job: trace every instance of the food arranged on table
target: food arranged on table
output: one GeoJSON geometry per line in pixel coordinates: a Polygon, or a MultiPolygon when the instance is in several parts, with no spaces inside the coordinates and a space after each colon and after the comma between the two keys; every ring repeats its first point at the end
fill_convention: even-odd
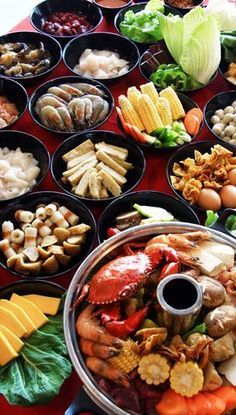
{"type": "Polygon", "coordinates": [[[39,47],[35,45],[26,43],[18,42],[13,43],[8,43],[0,44],[0,74],[7,76],[24,77],[41,74],[49,69],[51,65],[51,56],[48,50],[45,49],[43,42],[40,42],[39,47]]]}
{"type": "Polygon", "coordinates": [[[66,163],[67,170],[64,171],[62,179],[63,183],[69,183],[71,190],[75,195],[95,199],[99,199],[108,198],[110,195],[115,196],[119,196],[122,192],[122,187],[127,181],[126,177],[127,171],[133,168],[133,164],[127,161],[129,156],[127,148],[120,147],[103,142],[99,142],[95,144],[89,139],[88,139],[71,150],[62,156],[64,162],[66,163]]]}
{"type": "Polygon", "coordinates": [[[118,97],[119,107],[115,107],[122,125],[126,133],[130,135],[137,141],[142,143],[151,145],[157,148],[167,148],[176,147],[192,140],[192,136],[195,136],[199,131],[203,117],[202,112],[199,108],[193,108],[186,113],[182,104],[176,92],[170,87],[163,89],[159,94],[155,88],[154,84],[151,82],[146,84],[140,85],[140,91],[135,87],[129,87],[127,91],[127,97],[123,94],[118,97]]]}
{"type": "Polygon", "coordinates": [[[106,98],[105,92],[98,86],[93,85],[86,83],[86,79],[84,82],[59,84],[59,85],[48,88],[47,92],[38,98],[35,105],[35,111],[39,118],[42,124],[48,128],[58,131],[73,132],[83,130],[94,127],[105,119],[109,112],[109,104],[106,98]]]}
{"type": "Polygon", "coordinates": [[[53,399],[59,392],[61,386],[65,380],[71,373],[71,364],[68,359],[63,330],[63,303],[62,298],[34,294],[33,289],[31,294],[23,295],[19,295],[13,292],[10,299],[0,299],[0,314],[1,318],[0,331],[0,392],[11,404],[25,406],[30,406],[40,404],[44,404],[53,399]]]}
{"type": "Polygon", "coordinates": [[[29,152],[22,152],[20,148],[13,150],[6,147],[0,149],[0,200],[6,200],[22,195],[27,192],[33,187],[34,187],[37,181],[36,180],[40,172],[39,163],[33,156],[33,154],[29,152]]]}
{"type": "Polygon", "coordinates": [[[213,132],[220,137],[225,141],[233,145],[236,145],[236,101],[233,101],[231,105],[228,105],[224,108],[219,109],[215,111],[213,116],[211,117],[212,129],[213,132]]]}
{"type": "Polygon", "coordinates": [[[223,58],[222,56],[224,67],[224,75],[227,79],[230,82],[234,85],[236,85],[236,30],[232,30],[234,31],[227,31],[221,32],[221,44],[223,48],[223,58]],[[226,67],[225,69],[225,65],[227,65],[226,67]]]}
{"type": "Polygon", "coordinates": [[[236,325],[236,311],[234,303],[235,288],[234,277],[235,272],[234,249],[225,243],[214,242],[209,231],[194,231],[183,233],[160,234],[156,236],[117,246],[111,260],[103,258],[94,271],[90,269],[88,281],[74,299],[74,306],[77,310],[76,328],[78,337],[78,343],[88,370],[94,374],[95,381],[118,407],[135,413],[149,415],[155,413],[159,415],[190,415],[188,408],[194,408],[196,414],[201,415],[204,408],[208,408],[211,414],[220,415],[235,408],[236,404],[235,357],[234,332],[236,325]],[[111,290],[105,289],[109,285],[111,290]]]}
{"type": "Polygon", "coordinates": [[[20,209],[15,212],[15,219],[14,224],[11,220],[2,222],[0,249],[6,258],[6,266],[23,275],[30,276],[41,275],[52,275],[60,271],[60,267],[66,267],[75,256],[79,255],[86,240],[86,233],[92,228],[88,225],[80,222],[79,216],[64,206],[60,206],[55,201],[47,205],[41,204],[37,206],[34,212],[20,209]]]}
{"type": "Polygon", "coordinates": [[[0,129],[4,128],[17,120],[20,113],[15,104],[15,103],[10,102],[8,98],[5,96],[1,96],[0,94],[0,129]]]}
{"type": "Polygon", "coordinates": [[[61,36],[69,36],[78,35],[86,32],[90,30],[91,26],[88,20],[88,16],[81,14],[76,14],[72,12],[64,12],[60,11],[54,13],[46,18],[42,25],[42,30],[52,35],[61,36]]]}
{"type": "Polygon", "coordinates": [[[129,68],[129,61],[120,58],[120,54],[113,51],[103,49],[105,50],[97,50],[85,49],[81,55],[79,59],[79,63],[74,67],[74,71],[82,75],[90,78],[105,79],[113,78],[124,74],[128,72],[129,68]]]}
{"type": "Polygon", "coordinates": [[[184,199],[193,206],[197,206],[203,209],[217,211],[223,208],[236,208],[236,161],[232,152],[218,144],[212,146],[210,153],[202,153],[198,150],[194,150],[193,158],[188,157],[178,163],[174,163],[170,178],[173,188],[181,193],[184,199]]]}

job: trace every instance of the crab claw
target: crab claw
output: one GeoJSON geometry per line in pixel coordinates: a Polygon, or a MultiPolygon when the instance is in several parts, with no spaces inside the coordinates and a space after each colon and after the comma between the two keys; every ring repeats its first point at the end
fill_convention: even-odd
{"type": "Polygon", "coordinates": [[[76,296],[75,301],[73,305],[73,309],[77,308],[80,303],[86,298],[89,292],[90,286],[89,284],[84,284],[79,295],[78,294],[78,298],[76,294],[76,296]]]}
{"type": "Polygon", "coordinates": [[[169,262],[162,268],[161,273],[159,279],[160,280],[161,280],[166,277],[170,275],[172,275],[179,272],[179,262],[169,262]]]}
{"type": "Polygon", "coordinates": [[[119,338],[123,338],[126,337],[133,332],[141,325],[147,314],[149,308],[150,307],[146,306],[145,307],[134,313],[129,317],[125,320],[121,321],[109,321],[105,326],[108,333],[119,338]]]}
{"type": "Polygon", "coordinates": [[[155,243],[147,246],[144,251],[149,257],[151,261],[153,268],[154,268],[160,263],[162,259],[165,259],[167,263],[168,262],[179,262],[178,256],[176,251],[175,250],[175,249],[169,247],[163,244],[155,243]]]}

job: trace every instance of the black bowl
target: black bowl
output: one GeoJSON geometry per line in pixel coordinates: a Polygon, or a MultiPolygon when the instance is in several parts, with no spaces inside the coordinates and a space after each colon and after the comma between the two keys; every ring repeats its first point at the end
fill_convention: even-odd
{"type": "Polygon", "coordinates": [[[232,89],[236,89],[236,84],[232,83],[225,75],[226,71],[227,72],[229,64],[230,64],[230,62],[226,62],[223,57],[222,57],[219,68],[219,71],[221,75],[225,80],[228,84],[228,86],[232,89]]]}
{"type": "MultiPolygon", "coordinates": [[[[86,0],[45,0],[34,7],[30,15],[30,21],[32,25],[38,32],[47,33],[42,30],[42,25],[47,17],[57,12],[73,12],[77,14],[80,13],[87,16],[89,22],[92,27],[88,32],[95,30],[102,21],[102,14],[99,8],[94,4],[86,0]]],[[[62,36],[50,35],[54,38],[59,41],[60,44],[64,46],[65,44],[73,38],[79,36],[78,34],[74,35],[62,36]]]]}
{"type": "Polygon", "coordinates": [[[36,75],[32,74],[31,76],[20,77],[22,76],[7,76],[8,78],[16,80],[22,84],[26,86],[34,84],[41,81],[45,77],[58,65],[61,59],[62,50],[60,44],[54,39],[50,36],[45,34],[29,31],[25,31],[21,32],[14,32],[4,35],[0,37],[0,44],[20,42],[21,43],[30,43],[39,48],[40,42],[43,42],[45,50],[46,50],[50,53],[51,61],[50,68],[44,72],[36,75]]]}
{"type": "MultiPolygon", "coordinates": [[[[186,203],[193,209],[198,213],[202,212],[206,212],[206,210],[199,207],[195,205],[192,205],[185,200],[180,191],[174,189],[171,182],[170,176],[173,175],[173,167],[174,163],[178,163],[184,160],[189,157],[194,159],[194,151],[196,150],[202,153],[202,154],[206,152],[210,154],[212,147],[218,143],[211,141],[200,141],[195,143],[190,143],[184,146],[177,151],[171,156],[169,160],[166,168],[166,172],[168,183],[170,187],[177,197],[186,203]]],[[[228,145],[229,144],[224,142],[220,144],[227,149],[233,152],[234,156],[236,156],[236,149],[232,150],[232,146],[228,145]]]]}
{"type": "Polygon", "coordinates": [[[10,130],[4,130],[0,132],[0,148],[7,147],[11,150],[16,150],[19,146],[22,151],[27,153],[29,152],[33,154],[33,156],[39,163],[40,172],[36,180],[36,184],[28,191],[22,195],[9,199],[0,199],[0,207],[6,204],[22,198],[27,194],[31,192],[39,186],[45,178],[48,172],[49,168],[50,160],[50,156],[48,151],[43,143],[37,138],[27,133],[18,131],[10,130]]]}
{"type": "MultiPolygon", "coordinates": [[[[117,31],[122,35],[120,29],[120,24],[124,19],[125,13],[130,10],[131,10],[135,13],[136,13],[144,9],[147,3],[143,1],[143,3],[134,4],[123,9],[119,12],[117,14],[114,20],[114,24],[117,31]]],[[[164,5],[164,14],[166,15],[170,13],[174,15],[178,15],[182,18],[182,14],[178,11],[170,6],[164,5]]],[[[155,42],[146,43],[134,41],[134,43],[138,46],[140,50],[144,50],[148,48],[149,45],[154,43],[155,42]]],[[[124,37],[128,37],[126,36],[123,35],[124,37]]],[[[129,40],[133,40],[131,39],[129,38],[129,40]]]]}
{"type": "Polygon", "coordinates": [[[11,126],[21,118],[25,111],[27,107],[28,101],[28,95],[26,91],[23,86],[22,86],[17,82],[13,80],[3,76],[0,76],[0,96],[6,96],[7,98],[10,102],[15,104],[19,112],[19,115],[17,119],[10,124],[3,128],[0,128],[0,131],[8,128],[11,126]]]}
{"type": "MultiPolygon", "coordinates": [[[[149,49],[144,52],[141,57],[139,63],[139,69],[141,73],[145,79],[150,82],[150,78],[151,74],[157,70],[160,64],[171,64],[176,63],[170,54],[164,41],[161,41],[156,44],[149,47],[149,49]],[[152,55],[158,59],[152,59],[152,55]]],[[[207,84],[201,86],[193,89],[177,90],[177,91],[185,93],[189,93],[197,91],[202,89],[210,85],[215,79],[218,73],[218,69],[216,71],[207,84]]],[[[159,91],[163,89],[155,84],[156,89],[159,91]]]]}
{"type": "MultiPolygon", "coordinates": [[[[169,4],[168,0],[165,0],[165,2],[169,7],[169,5],[173,7],[181,13],[184,14],[188,13],[189,11],[198,6],[203,6],[203,5],[205,1],[203,0],[193,0],[194,6],[190,7],[183,7],[173,6],[170,4],[169,4]]],[[[178,1],[176,1],[176,4],[178,4],[178,1]]]]}
{"type": "Polygon", "coordinates": [[[15,282],[5,285],[0,288],[0,299],[10,299],[11,295],[14,293],[21,295],[35,294],[48,296],[51,297],[60,297],[67,291],[63,287],[57,284],[47,281],[43,281],[35,279],[33,281],[25,280],[15,282]]]}
{"type": "MultiPolygon", "coordinates": [[[[100,9],[101,10],[104,17],[106,17],[106,19],[110,19],[114,18],[114,17],[119,11],[128,6],[132,3],[132,0],[126,0],[126,2],[124,2],[124,5],[119,7],[108,7],[103,5],[98,2],[100,1],[93,0],[93,3],[97,5],[100,9]]],[[[112,1],[111,2],[112,4],[112,1]]]]}
{"type": "Polygon", "coordinates": [[[129,61],[129,71],[122,75],[107,79],[91,78],[89,79],[95,79],[106,84],[110,84],[118,81],[133,71],[133,69],[137,66],[139,59],[139,53],[138,49],[134,43],[126,38],[117,34],[106,32],[98,32],[94,33],[89,33],[74,39],[68,43],[64,50],[63,57],[64,62],[70,71],[71,71],[76,75],[83,75],[73,69],[79,62],[80,56],[86,48],[91,49],[102,50],[104,49],[113,51],[119,53],[120,57],[121,58],[129,61]]]}
{"type": "MultiPolygon", "coordinates": [[[[204,108],[204,118],[206,125],[208,129],[217,139],[218,140],[224,143],[226,143],[223,138],[222,138],[212,131],[212,127],[211,118],[214,114],[216,110],[220,109],[224,109],[227,106],[231,105],[236,99],[236,90],[230,90],[232,91],[228,91],[222,92],[214,96],[207,103],[204,108]]],[[[229,141],[227,144],[230,146],[231,150],[236,148],[234,144],[230,144],[229,141]]]]}
{"type": "Polygon", "coordinates": [[[60,206],[64,206],[79,216],[80,220],[79,223],[84,223],[90,226],[91,228],[86,234],[86,240],[82,247],[81,252],[71,260],[67,266],[60,265],[59,271],[54,274],[46,275],[41,273],[36,276],[27,276],[14,270],[8,268],[6,264],[6,259],[2,252],[0,252],[0,265],[8,271],[18,277],[25,278],[33,280],[35,278],[46,279],[58,277],[68,272],[79,265],[87,256],[92,250],[96,235],[96,225],[94,217],[88,208],[78,200],[70,195],[67,195],[62,193],[50,191],[46,191],[44,192],[40,192],[32,193],[22,197],[20,200],[8,205],[7,209],[2,209],[0,221],[0,230],[4,221],[11,221],[16,225],[18,225],[14,217],[15,212],[20,209],[32,211],[35,211],[35,207],[40,204],[44,204],[46,205],[53,202],[57,202],[60,206]]]}
{"type": "MultiPolygon", "coordinates": [[[[158,148],[151,145],[138,142],[137,141],[137,145],[144,150],[151,150],[149,151],[158,153],[176,151],[184,145],[184,144],[179,145],[175,147],[162,148],[158,148]]],[[[182,103],[184,109],[186,113],[191,109],[194,108],[199,108],[199,107],[196,102],[193,101],[190,97],[183,94],[184,93],[177,92],[177,94],[182,103]]],[[[200,133],[200,132],[204,124],[202,120],[198,133],[194,136],[193,136],[191,141],[195,140],[200,133]]],[[[121,123],[118,115],[117,114],[117,119],[118,125],[122,132],[125,134],[123,127],[121,123]]],[[[132,140],[135,140],[132,138],[131,136],[132,140]]]]}
{"type": "Polygon", "coordinates": [[[210,227],[210,228],[224,233],[227,235],[232,237],[236,239],[236,236],[235,236],[225,227],[225,223],[227,219],[230,215],[234,215],[236,218],[236,210],[234,209],[228,208],[221,212],[220,213],[218,218],[210,227]]]}
{"type": "Polygon", "coordinates": [[[115,219],[119,214],[134,210],[133,207],[134,203],[142,205],[158,207],[164,208],[171,213],[180,221],[193,223],[198,224],[200,223],[197,216],[194,212],[186,203],[181,201],[174,197],[164,193],[156,191],[150,191],[139,191],[125,194],[114,201],[106,207],[102,214],[98,223],[98,239],[100,243],[107,239],[106,231],[110,227],[115,227],[115,219]]]}
{"type": "Polygon", "coordinates": [[[35,105],[37,100],[45,93],[46,93],[49,87],[55,86],[59,85],[63,83],[84,83],[97,86],[104,92],[105,98],[109,104],[110,109],[108,114],[104,120],[90,128],[91,129],[99,126],[106,122],[110,116],[113,110],[114,106],[114,101],[112,95],[108,89],[102,84],[95,80],[94,80],[79,76],[68,76],[66,77],[61,77],[50,80],[38,87],[32,95],[31,95],[29,103],[29,110],[30,114],[35,122],[40,126],[45,129],[51,132],[66,136],[70,136],[74,133],[70,132],[61,131],[49,128],[43,125],[35,111],[35,105]]]}
{"type": "MultiPolygon", "coordinates": [[[[127,160],[133,164],[133,169],[129,170],[126,176],[127,181],[122,188],[122,194],[126,193],[136,187],[141,180],[145,172],[146,162],[142,151],[130,140],[113,132],[100,130],[96,131],[89,131],[91,132],[77,134],[67,139],[60,145],[52,156],[51,171],[53,177],[58,186],[64,191],[72,195],[72,193],[68,184],[63,183],[61,179],[63,171],[66,171],[66,163],[62,160],[62,156],[67,152],[76,147],[76,146],[89,139],[94,143],[104,141],[107,143],[122,147],[127,149],[129,153],[128,159],[127,160]]],[[[115,196],[102,199],[94,199],[73,195],[77,198],[85,202],[100,203],[110,202],[116,198],[115,196]]]]}

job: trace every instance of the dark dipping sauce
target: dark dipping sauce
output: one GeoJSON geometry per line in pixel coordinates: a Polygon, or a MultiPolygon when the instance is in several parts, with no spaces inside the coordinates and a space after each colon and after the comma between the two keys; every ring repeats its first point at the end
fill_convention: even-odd
{"type": "Polygon", "coordinates": [[[191,8],[195,6],[195,4],[193,0],[168,0],[168,4],[171,6],[181,8],[191,8]]]}
{"type": "Polygon", "coordinates": [[[113,8],[117,8],[125,6],[128,2],[127,0],[96,0],[96,3],[104,7],[113,8]]]}
{"type": "Polygon", "coordinates": [[[57,12],[47,17],[45,21],[42,25],[42,30],[52,35],[61,36],[71,36],[81,34],[87,32],[90,28],[90,24],[87,19],[87,16],[81,14],[77,14],[70,12],[57,12]]]}
{"type": "Polygon", "coordinates": [[[180,310],[182,309],[186,309],[193,306],[197,299],[197,291],[194,285],[190,282],[183,279],[177,278],[173,280],[166,284],[163,290],[163,297],[166,303],[173,308],[180,310]]]}

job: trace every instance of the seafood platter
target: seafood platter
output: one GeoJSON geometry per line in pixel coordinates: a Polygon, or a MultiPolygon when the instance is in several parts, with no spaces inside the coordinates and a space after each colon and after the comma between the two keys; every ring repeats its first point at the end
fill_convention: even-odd
{"type": "Polygon", "coordinates": [[[203,2],[199,0],[150,0],[146,2],[123,0],[44,0],[10,34],[0,34],[0,393],[0,412],[9,415],[41,415],[45,412],[55,415],[76,415],[83,412],[104,415],[234,415],[236,411],[236,243],[236,94],[235,89],[236,37],[236,12],[227,0],[203,2]]]}

